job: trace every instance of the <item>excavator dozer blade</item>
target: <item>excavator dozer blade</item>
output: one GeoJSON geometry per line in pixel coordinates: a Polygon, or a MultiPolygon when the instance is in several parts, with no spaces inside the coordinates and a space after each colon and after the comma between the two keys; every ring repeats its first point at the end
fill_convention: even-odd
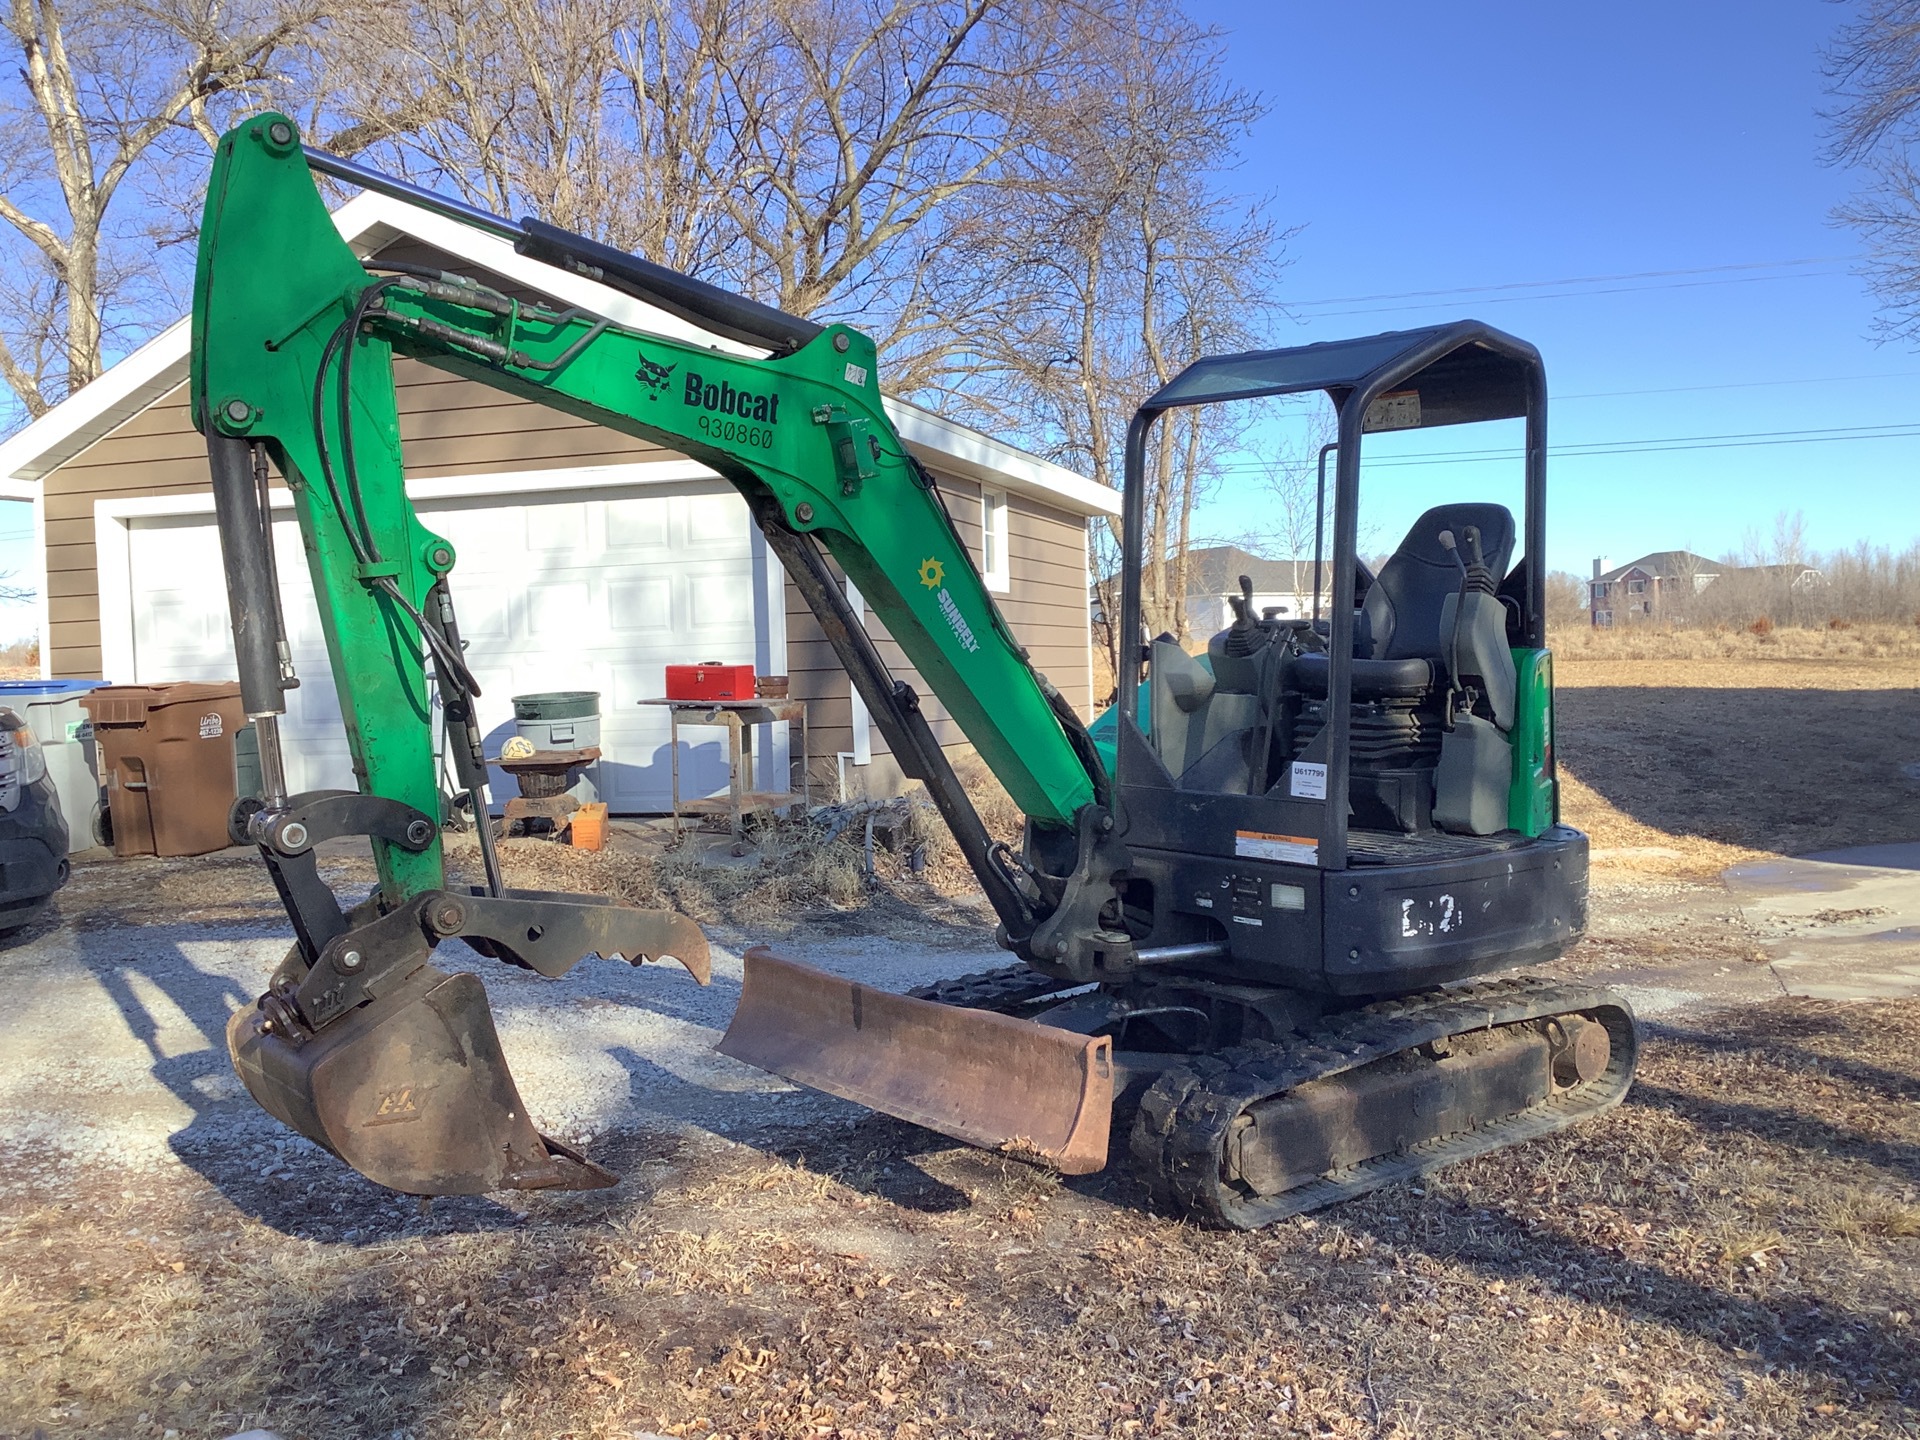
{"type": "Polygon", "coordinates": [[[1111,1039],[1081,1035],[1002,1015],[905,997],[812,969],[758,947],[746,951],[742,995],[719,1052],[791,1080],[973,1144],[1072,1174],[1094,1173],[1106,1165],[1113,1095],[1111,1039]]]}
{"type": "Polygon", "coordinates": [[[267,1028],[259,1008],[241,1009],[229,1022],[226,1039],[236,1072],[261,1107],[380,1185],[418,1196],[479,1194],[506,1189],[597,1189],[617,1184],[617,1176],[533,1129],[502,1052],[484,988],[472,974],[451,974],[424,963],[391,991],[336,1020],[297,1046],[267,1028]]]}

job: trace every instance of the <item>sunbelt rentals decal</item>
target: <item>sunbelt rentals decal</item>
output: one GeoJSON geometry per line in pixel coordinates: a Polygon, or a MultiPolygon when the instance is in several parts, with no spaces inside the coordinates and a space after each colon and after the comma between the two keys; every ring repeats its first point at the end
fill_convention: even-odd
{"type": "Polygon", "coordinates": [[[943,582],[945,569],[944,564],[936,558],[928,557],[919,568],[920,583],[926,588],[937,591],[936,599],[941,612],[955,635],[958,642],[969,653],[977,652],[980,647],[971,627],[943,582]]]}

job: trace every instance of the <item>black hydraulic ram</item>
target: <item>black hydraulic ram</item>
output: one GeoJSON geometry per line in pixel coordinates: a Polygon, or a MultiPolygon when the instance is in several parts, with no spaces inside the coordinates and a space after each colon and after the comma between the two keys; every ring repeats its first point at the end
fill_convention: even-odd
{"type": "Polygon", "coordinates": [[[280,604],[264,455],[246,439],[210,433],[207,441],[211,481],[220,536],[243,707],[256,729],[265,807],[272,812],[285,807],[288,796],[277,722],[285,710],[284,691],[296,687],[280,604]]]}
{"type": "Polygon", "coordinates": [[[513,221],[414,186],[325,151],[305,149],[310,169],[422,206],[511,240],[519,253],[591,279],[642,300],[719,336],[784,353],[794,352],[822,333],[822,326],[534,218],[513,221]]]}
{"type": "Polygon", "coordinates": [[[209,463],[224,564],[243,706],[250,717],[283,714],[283,674],[281,664],[278,598],[271,549],[271,534],[254,473],[252,447],[244,438],[215,435],[208,439],[209,463]]]}

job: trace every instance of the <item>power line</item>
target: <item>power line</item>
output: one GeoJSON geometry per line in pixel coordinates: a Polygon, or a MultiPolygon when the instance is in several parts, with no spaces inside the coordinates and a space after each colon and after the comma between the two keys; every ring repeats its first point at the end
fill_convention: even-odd
{"type": "MultiPolygon", "coordinates": [[[[1809,270],[1791,274],[1767,275],[1712,280],[1678,281],[1641,285],[1625,285],[1602,289],[1574,290],[1528,295],[1484,296],[1471,303],[1477,305],[1512,303],[1528,303],[1546,300],[1599,297],[1644,291],[1707,287],[1824,277],[1846,273],[1838,270],[1820,271],[1809,270]]],[[[1319,319],[1379,314],[1399,314],[1440,309],[1451,310],[1460,308],[1456,302],[1434,302],[1414,305],[1394,305],[1334,311],[1317,311],[1304,318],[1319,319]]]]}
{"type": "MultiPolygon", "coordinates": [[[[1920,438],[1920,421],[1881,425],[1763,432],[1737,432],[1721,435],[1658,437],[1620,441],[1601,441],[1549,447],[1549,455],[1555,459],[1729,448],[1754,448],[1783,445],[1889,439],[1920,438]]],[[[1516,460],[1523,457],[1524,450],[1513,448],[1435,452],[1427,455],[1369,459],[1364,462],[1369,468],[1516,460]]],[[[1220,467],[1231,471],[1259,471],[1273,468],[1255,462],[1220,467]]]]}
{"type": "Polygon", "coordinates": [[[1750,388],[1761,388],[1865,381],[1894,378],[1920,378],[1920,371],[1909,372],[1881,372],[1873,374],[1765,381],[1739,382],[1705,385],[1660,387],[1647,389],[1607,392],[1585,392],[1570,394],[1554,394],[1550,399],[1556,404],[1562,401],[1687,393],[1750,388]]]}
{"type": "Polygon", "coordinates": [[[1565,277],[1553,280],[1517,282],[1422,291],[1384,293],[1293,302],[1293,308],[1317,308],[1331,305],[1368,303],[1380,301],[1439,298],[1498,293],[1526,289],[1550,289],[1579,284],[1607,284],[1628,281],[1692,276],[1764,269],[1777,269],[1848,262],[1856,256],[1803,257],[1773,262],[1746,262],[1693,268],[1657,270],[1593,276],[1565,277]]]}
{"type": "MultiPolygon", "coordinates": [[[[1549,448],[1549,455],[1556,459],[1591,458],[1604,456],[1780,446],[1912,438],[1920,438],[1920,425],[1902,430],[1888,430],[1883,433],[1843,435],[1810,435],[1799,438],[1761,439],[1712,443],[1680,443],[1664,445],[1646,445],[1609,449],[1549,448]]],[[[1503,459],[1519,460],[1523,453],[1516,449],[1504,455],[1410,457],[1370,462],[1375,465],[1394,466],[1430,464],[1480,463],[1503,459]]]]}

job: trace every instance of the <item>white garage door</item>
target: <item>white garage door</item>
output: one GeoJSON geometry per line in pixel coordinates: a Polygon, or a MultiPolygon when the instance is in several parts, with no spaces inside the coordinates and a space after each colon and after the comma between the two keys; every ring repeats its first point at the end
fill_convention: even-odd
{"type": "MultiPolygon", "coordinates": [[[[455,544],[459,558],[452,580],[455,608],[482,696],[480,710],[491,755],[513,731],[512,695],[577,688],[601,692],[603,759],[590,776],[615,813],[661,813],[669,807],[672,768],[664,712],[636,702],[664,694],[664,665],[709,659],[772,668],[771,638],[784,622],[777,589],[770,596],[764,546],[739,495],[718,481],[503,501],[498,496],[421,502],[422,522],[455,544]]],[[[128,549],[136,682],[231,678],[235,671],[217,534],[212,515],[132,519],[128,549]]],[[[297,527],[289,516],[274,525],[288,630],[302,684],[291,696],[284,728],[290,787],[353,788],[353,778],[297,527]]],[[[694,730],[682,734],[682,794],[689,796],[725,791],[724,731],[694,730]]],[[[495,771],[495,799],[515,793],[512,782],[495,771]]]]}

